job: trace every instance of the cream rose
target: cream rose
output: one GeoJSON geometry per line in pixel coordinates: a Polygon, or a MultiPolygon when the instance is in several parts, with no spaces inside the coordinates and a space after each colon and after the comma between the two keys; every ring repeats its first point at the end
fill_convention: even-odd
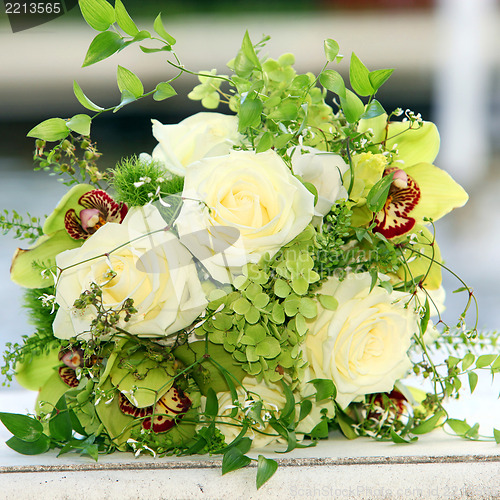
{"type": "Polygon", "coordinates": [[[122,318],[117,325],[132,334],[144,337],[161,337],[170,335],[191,324],[205,308],[206,301],[191,254],[186,250],[172,233],[164,230],[166,223],[156,208],[151,206],[131,208],[122,223],[107,223],[100,228],[79,248],[63,252],[56,257],[59,272],[56,289],[56,302],[60,305],[53,326],[55,336],[59,338],[89,338],[90,323],[96,316],[95,306],[89,306],[84,310],[75,309],[72,304],[93,282],[101,286],[103,307],[119,309],[126,299],[131,298],[137,311],[127,323],[122,318]]]}
{"type": "Polygon", "coordinates": [[[349,168],[346,162],[338,155],[320,150],[310,147],[296,148],[291,157],[292,163],[292,168],[295,174],[300,176],[306,182],[313,184],[318,193],[318,199],[315,208],[315,215],[320,216],[325,216],[330,210],[332,206],[336,201],[347,197],[347,192],[343,185],[343,175],[349,168]]]}
{"type": "Polygon", "coordinates": [[[418,317],[413,310],[405,308],[403,303],[394,303],[394,297],[383,288],[376,286],[370,292],[371,278],[368,273],[349,274],[343,282],[330,277],[317,292],[337,298],[338,306],[335,311],[325,309],[318,303],[318,315],[311,324],[303,346],[304,357],[310,364],[310,378],[326,378],[334,381],[337,389],[337,401],[343,408],[361,395],[392,390],[395,381],[403,376],[411,365],[407,352],[410,346],[412,335],[418,331],[418,317]]]}
{"type": "MultiPolygon", "coordinates": [[[[240,426],[234,424],[242,421],[245,414],[251,412],[253,403],[262,400],[263,404],[261,415],[264,425],[255,423],[256,430],[249,429],[246,436],[252,438],[252,448],[263,448],[271,444],[279,443],[286,444],[282,437],[269,425],[268,421],[272,414],[278,416],[280,411],[286,406],[286,400],[280,383],[269,385],[264,381],[259,381],[254,377],[246,376],[243,381],[244,389],[240,386],[237,390],[239,405],[238,414],[234,418],[229,416],[234,408],[230,391],[217,393],[219,408],[219,415],[217,427],[225,437],[228,444],[237,437],[241,430],[240,426]]],[[[332,418],[335,413],[334,402],[317,404],[313,397],[311,401],[313,405],[312,409],[308,416],[298,423],[296,430],[299,441],[314,428],[322,419],[321,409],[327,408],[327,415],[332,418]]],[[[202,410],[203,412],[207,398],[202,398],[202,410]]],[[[296,402],[300,401],[300,396],[296,394],[296,402]]],[[[312,389],[309,393],[314,393],[313,385],[309,384],[312,389]]]]}
{"type": "Polygon", "coordinates": [[[240,142],[240,135],[238,131],[238,120],[236,116],[231,116],[218,113],[202,112],[188,117],[177,124],[165,125],[156,120],[152,120],[153,128],[153,134],[159,143],[152,152],[153,160],[161,161],[170,172],[183,177],[187,167],[194,162],[206,157],[218,156],[227,154],[234,145],[240,142]]]}
{"type": "Polygon", "coordinates": [[[311,221],[314,211],[314,197],[290,171],[276,152],[270,151],[259,153],[251,151],[231,151],[229,155],[213,158],[207,158],[191,166],[186,173],[183,195],[184,203],[176,222],[181,241],[200,259],[214,279],[222,283],[230,283],[234,275],[239,274],[243,265],[249,262],[257,262],[266,251],[272,256],[284,245],[300,234],[311,221]]]}

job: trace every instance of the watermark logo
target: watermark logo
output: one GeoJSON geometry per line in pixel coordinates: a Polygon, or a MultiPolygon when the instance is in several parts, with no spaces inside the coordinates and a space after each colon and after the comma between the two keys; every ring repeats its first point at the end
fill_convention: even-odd
{"type": "Polygon", "coordinates": [[[5,13],[7,14],[10,24],[12,32],[15,33],[35,27],[53,20],[65,14],[78,5],[78,0],[4,0],[5,13]]]}

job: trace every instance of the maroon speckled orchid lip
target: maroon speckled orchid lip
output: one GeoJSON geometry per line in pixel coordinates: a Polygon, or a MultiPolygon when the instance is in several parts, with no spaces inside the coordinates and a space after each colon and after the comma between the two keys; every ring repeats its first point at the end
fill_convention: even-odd
{"type": "Polygon", "coordinates": [[[402,171],[394,166],[385,170],[384,175],[395,174],[393,182],[390,188],[388,196],[383,209],[374,215],[374,221],[376,224],[374,231],[380,233],[388,239],[403,235],[410,231],[415,226],[416,220],[410,216],[411,211],[415,208],[419,201],[421,196],[420,189],[414,179],[408,175],[398,175],[402,171]]]}
{"type": "Polygon", "coordinates": [[[191,406],[191,400],[175,387],[173,387],[155,404],[157,405],[142,408],[138,408],[131,403],[121,392],[119,395],[119,407],[122,412],[135,418],[143,418],[142,427],[147,430],[151,429],[156,433],[161,433],[170,430],[191,406]]]}
{"type": "Polygon", "coordinates": [[[81,196],[78,202],[83,208],[78,215],[74,209],[71,209],[66,212],[64,221],[65,227],[68,233],[72,238],[77,240],[86,239],[95,232],[103,225],[108,222],[112,222],[121,223],[126,215],[128,210],[127,206],[123,203],[118,203],[103,190],[96,189],[88,192],[81,196]]]}
{"type": "Polygon", "coordinates": [[[78,386],[79,385],[79,381],[76,375],[76,374],[75,370],[67,366],[61,366],[58,370],[59,375],[62,381],[68,386],[72,388],[74,388],[78,386]]]}

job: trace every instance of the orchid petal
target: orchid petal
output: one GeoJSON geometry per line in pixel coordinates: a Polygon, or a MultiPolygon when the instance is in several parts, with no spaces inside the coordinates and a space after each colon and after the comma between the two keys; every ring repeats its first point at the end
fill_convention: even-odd
{"type": "Polygon", "coordinates": [[[445,171],[429,163],[419,163],[404,170],[415,180],[421,191],[421,198],[418,204],[411,213],[413,218],[422,220],[425,217],[437,220],[448,213],[455,208],[463,206],[468,201],[468,196],[465,190],[445,171]]]}
{"type": "Polygon", "coordinates": [[[46,218],[43,228],[44,234],[51,234],[65,228],[64,221],[66,213],[68,210],[72,209],[79,212],[82,209],[78,202],[82,195],[94,189],[90,184],[78,184],[70,189],[61,199],[56,207],[50,215],[46,218]]]}
{"type": "Polygon", "coordinates": [[[13,258],[10,272],[12,281],[21,286],[28,288],[42,288],[53,284],[53,279],[51,276],[43,277],[40,269],[33,265],[39,263],[46,267],[55,267],[55,257],[62,251],[79,247],[82,243],[71,238],[64,229],[56,232],[50,235],[45,235],[39,238],[31,248],[27,249],[22,249],[18,248],[13,258]]]}
{"type": "Polygon", "coordinates": [[[432,163],[435,159],[439,151],[440,143],[439,133],[434,123],[430,122],[423,122],[422,126],[418,128],[415,124],[411,129],[409,121],[403,122],[390,122],[388,129],[388,134],[386,143],[387,149],[397,148],[398,154],[398,159],[404,162],[405,168],[420,162],[432,163]]]}
{"type": "Polygon", "coordinates": [[[403,251],[404,256],[406,260],[406,264],[401,266],[398,270],[396,274],[402,281],[406,282],[419,276],[425,276],[423,286],[429,290],[436,290],[441,286],[442,280],[442,270],[439,264],[442,263],[441,252],[431,233],[426,227],[418,226],[414,232],[416,239],[415,243],[410,244],[408,248],[403,251]]]}
{"type": "Polygon", "coordinates": [[[372,142],[376,144],[377,143],[382,143],[385,138],[385,129],[387,122],[388,117],[385,113],[376,117],[368,119],[363,119],[359,121],[358,131],[362,133],[366,132],[370,130],[372,134],[372,142]]]}

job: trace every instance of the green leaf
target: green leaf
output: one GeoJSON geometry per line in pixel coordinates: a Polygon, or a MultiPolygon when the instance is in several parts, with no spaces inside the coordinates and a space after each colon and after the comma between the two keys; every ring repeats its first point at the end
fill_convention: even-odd
{"type": "Polygon", "coordinates": [[[214,390],[210,387],[207,392],[206,400],[205,413],[207,415],[213,417],[217,416],[219,407],[218,405],[218,401],[217,396],[214,390]]]}
{"type": "Polygon", "coordinates": [[[39,439],[42,434],[43,430],[42,424],[36,419],[23,414],[9,413],[2,413],[0,415],[0,420],[9,431],[16,437],[23,441],[29,442],[33,442],[39,439]]]}
{"type": "Polygon", "coordinates": [[[363,96],[369,96],[374,94],[375,90],[372,85],[370,81],[369,74],[370,72],[357,56],[353,52],[351,56],[350,67],[350,82],[353,89],[358,95],[363,96]]]}
{"type": "Polygon", "coordinates": [[[494,428],[493,431],[495,442],[498,444],[500,444],[500,430],[498,430],[494,428]]]}
{"type": "Polygon", "coordinates": [[[412,428],[411,432],[415,434],[424,434],[429,432],[433,430],[437,426],[443,415],[443,412],[439,412],[429,418],[422,423],[412,428]]]}
{"type": "Polygon", "coordinates": [[[379,70],[371,71],[368,76],[369,76],[369,81],[375,92],[385,83],[392,74],[395,69],[381,69],[379,70]]]}
{"type": "Polygon", "coordinates": [[[147,53],[155,53],[163,51],[172,51],[171,46],[165,46],[161,48],[148,48],[141,45],[139,46],[142,52],[147,53]]]}
{"type": "Polygon", "coordinates": [[[309,319],[316,317],[317,313],[317,303],[312,299],[308,297],[301,297],[299,305],[299,312],[305,317],[309,319]]]}
{"type": "Polygon", "coordinates": [[[91,117],[85,114],[77,114],[70,119],[66,124],[69,129],[81,135],[85,136],[89,136],[92,122],[91,117]]]}
{"type": "Polygon", "coordinates": [[[490,365],[497,358],[497,354],[484,354],[486,355],[482,355],[477,358],[475,367],[478,368],[483,368],[490,365]]]}
{"type": "Polygon", "coordinates": [[[95,30],[105,32],[115,21],[115,11],[111,5],[105,0],[79,0],[79,5],[83,16],[86,22],[95,30]]]}
{"type": "Polygon", "coordinates": [[[165,29],[162,21],[161,14],[162,13],[159,13],[154,22],[154,29],[158,35],[164,39],[169,45],[173,45],[176,43],[176,39],[169,34],[165,29]]]}
{"type": "Polygon", "coordinates": [[[237,447],[233,447],[228,450],[223,456],[222,465],[222,475],[232,471],[240,469],[246,466],[251,462],[250,458],[242,453],[237,447]]]}
{"type": "Polygon", "coordinates": [[[290,420],[293,420],[295,416],[295,398],[291,389],[287,383],[283,380],[281,380],[281,383],[286,400],[285,405],[281,412],[280,416],[280,420],[287,425],[289,424],[290,420]]]}
{"type": "Polygon", "coordinates": [[[36,455],[44,453],[49,450],[50,446],[50,440],[45,434],[41,434],[37,440],[33,441],[26,441],[14,436],[5,442],[10,448],[19,453],[26,455],[36,455]]]}
{"type": "Polygon", "coordinates": [[[365,110],[362,116],[360,117],[363,119],[367,119],[374,118],[381,115],[385,114],[386,112],[382,105],[381,106],[380,102],[374,99],[367,105],[365,110]]]}
{"type": "Polygon", "coordinates": [[[341,75],[337,71],[331,70],[324,70],[320,75],[319,80],[321,84],[325,88],[333,92],[342,98],[346,99],[346,89],[344,81],[341,75]]]}
{"type": "Polygon", "coordinates": [[[62,395],[56,404],[54,409],[51,414],[51,417],[49,421],[50,436],[58,441],[68,441],[72,436],[72,428],[73,428],[70,416],[67,407],[65,395],[62,395]]]}
{"type": "Polygon", "coordinates": [[[387,199],[388,194],[392,183],[394,174],[392,173],[382,177],[370,190],[367,196],[366,202],[368,209],[373,212],[377,212],[382,210],[387,199]]]}
{"type": "Polygon", "coordinates": [[[73,87],[74,93],[79,102],[87,109],[98,112],[105,109],[95,104],[84,94],[82,90],[76,81],[73,82],[73,87]]]}
{"type": "MultiPolygon", "coordinates": [[[[298,277],[292,279],[291,285],[294,292],[298,295],[304,295],[307,293],[309,285],[308,281],[302,276],[296,276],[298,277]]],[[[303,314],[307,317],[310,317],[305,314],[303,314]]],[[[311,317],[313,317],[317,314],[313,314],[313,316],[311,317]]]]}
{"type": "Polygon", "coordinates": [[[364,105],[362,101],[358,96],[348,89],[346,89],[346,94],[345,98],[339,95],[342,109],[344,114],[347,121],[352,124],[357,122],[360,118],[364,112],[364,105]]]}
{"type": "Polygon", "coordinates": [[[254,48],[249,36],[248,31],[246,31],[242,42],[241,51],[244,55],[252,64],[254,68],[261,69],[261,65],[254,48]]]}
{"type": "Polygon", "coordinates": [[[41,139],[47,141],[56,141],[64,139],[68,135],[70,131],[67,126],[66,121],[60,118],[52,118],[44,121],[39,124],[32,129],[28,132],[27,137],[32,137],[41,139]]]}
{"type": "Polygon", "coordinates": [[[260,100],[252,99],[245,99],[241,105],[238,115],[239,115],[239,124],[238,129],[241,133],[250,127],[256,127],[260,125],[261,121],[261,116],[263,108],[263,104],[260,100]]]}
{"type": "Polygon", "coordinates": [[[171,97],[177,95],[177,93],[170,83],[166,82],[160,82],[156,87],[155,91],[153,95],[153,99],[157,101],[160,101],[171,97]]]}
{"type": "Polygon", "coordinates": [[[337,393],[336,388],[332,380],[328,379],[314,379],[308,382],[313,384],[316,390],[316,401],[318,402],[322,401],[326,399],[335,398],[337,393]]]}
{"type": "Polygon", "coordinates": [[[135,23],[130,16],[121,0],[115,0],[115,10],[116,20],[120,28],[126,33],[131,36],[135,36],[139,31],[135,23]]]}
{"type": "Polygon", "coordinates": [[[454,367],[460,362],[460,358],[451,355],[447,358],[446,362],[449,368],[453,368],[454,367]]]}
{"type": "Polygon", "coordinates": [[[416,438],[411,439],[405,438],[395,432],[393,428],[391,428],[390,431],[391,438],[394,443],[401,444],[408,444],[415,440],[416,438]]]}
{"type": "Polygon", "coordinates": [[[126,89],[122,91],[122,92],[120,104],[115,107],[113,111],[113,113],[115,113],[120,109],[126,105],[137,100],[136,96],[126,89]]]}
{"type": "Polygon", "coordinates": [[[464,357],[462,361],[462,370],[465,371],[473,364],[475,360],[475,356],[474,354],[469,352],[464,357]]]}
{"type": "Polygon", "coordinates": [[[277,279],[274,283],[274,291],[275,295],[281,298],[285,298],[286,297],[290,294],[291,290],[290,286],[288,284],[285,280],[281,279],[277,279]]]}
{"type": "Polygon", "coordinates": [[[337,410],[336,415],[336,419],[342,432],[347,439],[355,439],[360,436],[358,436],[353,428],[354,422],[350,417],[340,410],[337,410]]]}
{"type": "Polygon", "coordinates": [[[107,32],[100,33],[92,40],[84,60],[82,67],[86,67],[101,61],[109,57],[121,49],[124,44],[123,38],[118,33],[106,31],[107,32]]]}
{"type": "Polygon", "coordinates": [[[336,310],[338,306],[338,302],[337,299],[332,296],[323,294],[318,294],[317,297],[321,305],[324,309],[332,310],[332,311],[336,310]]]}
{"type": "Polygon", "coordinates": [[[278,464],[275,460],[266,458],[262,455],[258,455],[258,462],[256,480],[256,485],[258,489],[270,479],[274,474],[278,468],[278,464]]]}
{"type": "Polygon", "coordinates": [[[468,372],[468,380],[469,384],[470,392],[473,393],[477,385],[478,381],[478,377],[477,373],[470,371],[472,372],[468,372]]]}
{"type": "Polygon", "coordinates": [[[279,355],[281,351],[281,347],[279,342],[276,338],[272,337],[267,337],[258,344],[255,349],[256,355],[261,356],[267,359],[272,359],[279,355]]]}
{"type": "Polygon", "coordinates": [[[117,82],[119,89],[122,93],[126,90],[132,94],[136,98],[142,96],[144,92],[144,88],[142,83],[140,79],[131,71],[119,65],[118,64],[117,71],[117,82]]]}
{"type": "MultiPolygon", "coordinates": [[[[151,33],[145,30],[140,30],[134,37],[133,42],[136,42],[151,38],[151,33]]],[[[162,48],[157,50],[159,51],[163,50],[167,51],[171,51],[171,46],[165,46],[162,48]]],[[[130,42],[125,42],[128,43],[132,43],[130,42]]]]}
{"type": "Polygon", "coordinates": [[[258,153],[263,152],[268,150],[272,147],[273,143],[273,134],[269,132],[265,132],[260,139],[256,148],[256,153],[258,153]]]}
{"type": "Polygon", "coordinates": [[[447,419],[446,423],[457,435],[462,436],[469,431],[471,427],[470,426],[465,420],[461,420],[449,418],[450,419],[447,419]]]}
{"type": "Polygon", "coordinates": [[[428,298],[426,296],[426,299],[424,309],[424,315],[421,319],[420,324],[420,328],[423,335],[426,332],[430,317],[430,310],[428,298]]]}
{"type": "Polygon", "coordinates": [[[472,439],[478,439],[479,437],[479,423],[475,423],[464,435],[464,437],[472,439]]]}
{"type": "Polygon", "coordinates": [[[334,61],[337,56],[339,52],[339,45],[335,40],[331,39],[326,39],[324,42],[324,49],[326,58],[328,62],[330,62],[334,61]]]}
{"type": "Polygon", "coordinates": [[[300,407],[299,417],[298,421],[302,420],[309,415],[312,409],[312,402],[308,399],[306,399],[301,402],[300,407]]]}
{"type": "Polygon", "coordinates": [[[323,419],[313,428],[310,434],[312,439],[324,439],[328,437],[328,425],[327,420],[323,419]]]}

